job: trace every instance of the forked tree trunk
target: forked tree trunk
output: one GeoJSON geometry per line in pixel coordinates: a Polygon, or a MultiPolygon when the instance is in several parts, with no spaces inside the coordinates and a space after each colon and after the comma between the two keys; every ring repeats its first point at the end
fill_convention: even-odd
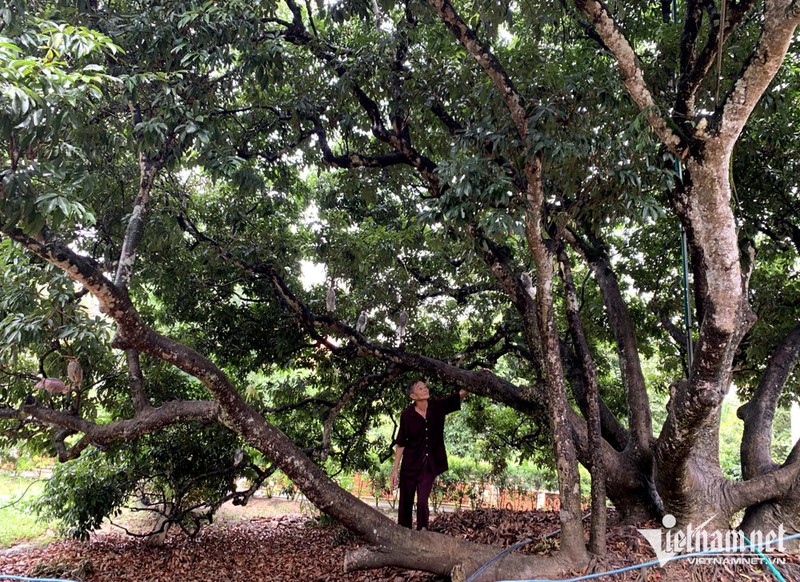
{"type": "Polygon", "coordinates": [[[721,407],[718,407],[699,430],[699,444],[694,446],[688,456],[674,466],[671,460],[669,470],[657,472],[657,484],[664,503],[664,511],[677,519],[678,524],[698,526],[706,521],[709,529],[729,529],[732,525],[733,511],[728,507],[723,495],[725,480],[720,469],[718,453],[718,430],[721,407]]]}
{"type": "Polygon", "coordinates": [[[597,0],[575,0],[575,5],[614,57],[625,88],[665,147],[686,165],[685,181],[674,194],[673,207],[689,233],[699,334],[689,381],[679,383],[669,407],[667,419],[654,447],[657,483],[665,504],[665,510],[677,516],[679,523],[699,525],[709,519],[708,527],[727,528],[734,512],[776,497],[771,506],[750,507],[744,524],[760,521],[772,524],[780,520],[796,521],[793,493],[797,476],[797,459],[783,468],[770,469],[771,462],[756,462],[751,466],[752,478],[742,483],[730,483],[721,477],[717,449],[721,403],[730,386],[734,353],[755,320],[747,299],[749,260],[740,258],[737,227],[731,210],[730,157],[741,131],[784,60],[800,18],[800,5],[793,0],[769,0],[759,11],[760,36],[725,98],[714,102],[714,113],[707,117],[698,112],[698,97],[709,74],[716,51],[723,51],[726,39],[753,10],[754,3],[729,3],[727,17],[710,26],[702,22],[707,12],[698,5],[686,14],[683,49],[674,111],[679,114],[672,121],[662,116],[634,50],[607,5],[597,0]],[[708,31],[708,51],[696,49],[702,29],[708,31]]]}

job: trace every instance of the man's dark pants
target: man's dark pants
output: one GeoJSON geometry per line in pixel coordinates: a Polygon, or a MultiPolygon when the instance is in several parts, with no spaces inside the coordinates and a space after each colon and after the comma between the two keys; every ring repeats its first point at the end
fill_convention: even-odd
{"type": "Polygon", "coordinates": [[[429,509],[428,500],[434,483],[435,475],[428,461],[424,466],[421,472],[411,475],[405,475],[401,470],[399,478],[399,491],[398,524],[411,529],[414,498],[415,492],[417,496],[417,529],[428,528],[429,516],[429,509]]]}

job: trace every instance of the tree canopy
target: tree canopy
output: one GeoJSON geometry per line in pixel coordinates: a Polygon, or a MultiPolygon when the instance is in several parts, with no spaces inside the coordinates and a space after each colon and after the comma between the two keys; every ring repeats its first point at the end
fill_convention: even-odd
{"type": "Polygon", "coordinates": [[[241,2],[16,2],[0,11],[2,294],[0,300],[0,397],[4,441],[52,448],[64,462],[103,452],[132,463],[165,446],[160,430],[188,446],[204,424],[225,424],[212,446],[229,465],[196,471],[258,478],[280,467],[316,506],[365,538],[369,545],[348,559],[350,569],[389,564],[438,572],[472,571],[495,552],[428,532],[408,533],[339,488],[325,472],[367,467],[391,445],[370,431],[405,405],[401,386],[419,375],[474,393],[469,422],[478,427],[488,419],[499,443],[550,459],[558,474],[562,525],[560,554],[551,558],[507,557],[493,573],[552,575],[586,561],[577,462],[592,471],[593,531],[589,551],[602,554],[606,496],[627,519],[675,514],[680,524],[800,531],[797,448],[773,461],[771,426],[777,405],[797,393],[799,244],[797,162],[800,63],[795,32],[800,13],[796,2],[565,3],[537,5],[483,2],[241,2]],[[742,478],[723,476],[718,451],[722,400],[733,384],[743,398],[742,478]],[[46,377],[63,379],[70,394],[47,394],[32,387],[46,377]],[[685,234],[689,304],[684,305],[681,233],[685,234]],[[70,356],[84,366],[82,382],[67,381],[70,356]],[[324,273],[322,284],[302,276],[309,264],[324,273]],[[247,464],[231,460],[246,443],[247,464]]]}

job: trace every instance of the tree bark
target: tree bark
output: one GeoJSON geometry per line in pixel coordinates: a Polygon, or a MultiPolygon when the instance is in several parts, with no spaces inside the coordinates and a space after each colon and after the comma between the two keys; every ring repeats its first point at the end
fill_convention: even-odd
{"type": "MultiPolygon", "coordinates": [[[[627,451],[617,451],[606,440],[601,441],[606,478],[605,490],[617,510],[621,522],[631,524],[659,517],[663,514],[663,503],[658,493],[652,473],[641,469],[637,459],[627,451]]],[[[574,411],[570,409],[569,414],[573,440],[576,445],[576,452],[581,463],[585,466],[591,466],[591,451],[589,447],[588,428],[586,422],[574,411]]]]}
{"type": "MultiPolygon", "coordinates": [[[[428,571],[462,581],[501,552],[503,548],[476,544],[434,532],[409,530],[405,528],[393,527],[392,536],[387,543],[362,547],[346,555],[344,566],[346,571],[394,566],[411,569],[428,571]]],[[[550,557],[522,555],[511,553],[499,559],[480,575],[474,582],[493,582],[500,579],[557,578],[575,567],[575,562],[559,552],[550,557]]]]}
{"type": "MultiPolygon", "coordinates": [[[[538,354],[546,388],[550,426],[552,433],[561,504],[561,551],[577,562],[584,562],[587,557],[583,536],[582,515],[580,503],[580,483],[575,446],[572,439],[567,411],[569,407],[560,355],[560,344],[555,322],[553,299],[553,283],[554,253],[545,242],[544,223],[545,208],[540,156],[524,153],[524,171],[526,182],[524,220],[527,243],[536,267],[536,321],[538,325],[538,336],[530,347],[532,352],[538,354]]],[[[527,141],[529,120],[523,99],[505,70],[493,53],[484,45],[447,0],[429,0],[443,22],[490,79],[502,99],[523,144],[527,141]]]]}
{"type": "Polygon", "coordinates": [[[546,242],[543,230],[544,194],[541,179],[541,162],[536,158],[527,163],[526,176],[528,181],[527,206],[525,213],[525,225],[526,239],[536,267],[536,283],[539,332],[539,342],[551,429],[553,436],[553,447],[559,481],[561,534],[561,549],[578,562],[586,560],[586,548],[583,536],[582,513],[580,501],[580,481],[576,451],[570,428],[566,390],[560,352],[560,343],[555,324],[553,297],[553,280],[554,254],[546,242]]]}
{"type": "MultiPolygon", "coordinates": [[[[128,222],[118,263],[114,281],[115,286],[127,294],[134,268],[137,249],[145,230],[147,213],[153,187],[161,164],[156,162],[147,154],[143,152],[139,154],[139,187],[128,222]]],[[[148,400],[138,352],[129,349],[125,354],[128,367],[128,375],[134,409],[138,412],[147,409],[150,405],[148,400]]]]}
{"type": "Polygon", "coordinates": [[[652,437],[652,420],[649,399],[641,366],[635,330],[617,280],[606,254],[598,241],[594,239],[592,249],[584,249],[602,295],[609,324],[615,336],[621,376],[627,399],[629,414],[630,439],[627,446],[633,449],[637,455],[641,457],[643,464],[652,463],[650,450],[652,437]]]}
{"type": "Polygon", "coordinates": [[[596,370],[580,318],[578,300],[568,256],[562,243],[558,251],[558,257],[564,290],[568,324],[573,343],[580,359],[582,372],[586,383],[587,423],[589,442],[591,485],[591,531],[589,549],[593,554],[606,555],[606,475],[603,460],[601,419],[600,414],[600,402],[596,370]]]}
{"type": "Polygon", "coordinates": [[[747,480],[774,470],[779,465],[771,458],[772,430],[775,410],[780,396],[800,354],[800,322],[787,335],[773,354],[754,394],[750,401],[740,407],[737,413],[744,423],[744,430],[741,445],[742,477],[747,480]]]}
{"type": "MultiPolygon", "coordinates": [[[[771,452],[773,419],[779,397],[800,355],[800,324],[797,324],[787,335],[774,352],[751,400],[739,409],[738,415],[745,422],[741,446],[741,454],[743,478],[747,480],[758,480],[763,484],[763,477],[777,476],[781,466],[772,459],[771,452]]],[[[788,484],[782,487],[783,494],[771,500],[748,506],[740,528],[745,532],[760,531],[764,533],[774,531],[781,525],[789,533],[800,532],[800,479],[788,475],[788,484]]],[[[795,475],[800,474],[795,453],[798,449],[797,445],[782,467],[796,469],[795,475]]],[[[763,485],[756,488],[745,498],[748,502],[753,494],[763,495],[763,485]]],[[[794,540],[789,543],[789,550],[800,551],[800,542],[794,540]]]]}
{"type": "MultiPolygon", "coordinates": [[[[682,72],[679,100],[673,109],[681,115],[680,123],[691,130],[691,142],[684,140],[660,114],[632,47],[604,4],[595,0],[575,0],[575,5],[590,21],[605,45],[614,55],[623,84],[663,144],[680,159],[685,159],[684,184],[674,195],[673,205],[689,236],[700,317],[700,331],[689,381],[680,382],[670,402],[667,419],[655,446],[657,481],[667,509],[686,523],[716,515],[714,526],[726,527],[735,504],[725,497],[730,488],[720,474],[718,458],[718,421],[722,401],[730,386],[734,352],[755,319],[747,302],[748,273],[741,268],[737,232],[730,202],[729,164],[731,152],[744,125],[781,64],[800,17],[798,3],[785,0],[766,2],[761,34],[751,58],[710,120],[695,117],[695,95],[721,42],[707,44],[709,50],[697,57],[692,46],[699,32],[700,4],[691,2],[684,30],[687,42],[681,58],[682,72]]],[[[708,36],[722,39],[753,4],[746,2],[735,6],[730,18],[708,36]]]]}
{"type": "Polygon", "coordinates": [[[146,434],[152,433],[172,425],[190,422],[210,423],[219,421],[220,410],[218,404],[212,401],[169,401],[158,407],[151,407],[138,411],[133,418],[120,420],[104,425],[100,425],[86,420],[74,414],[54,410],[34,404],[24,405],[20,410],[8,409],[0,410],[0,416],[4,418],[18,418],[22,421],[33,419],[42,424],[60,427],[83,435],[81,439],[69,449],[65,448],[60,452],[59,461],[64,461],[77,458],[84,449],[91,444],[103,449],[119,440],[131,440],[146,434]]]}

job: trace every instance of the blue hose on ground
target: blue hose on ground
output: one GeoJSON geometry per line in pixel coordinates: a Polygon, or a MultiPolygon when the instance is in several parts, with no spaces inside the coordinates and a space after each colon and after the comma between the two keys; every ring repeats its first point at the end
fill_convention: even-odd
{"type": "MultiPolygon", "coordinates": [[[[752,544],[738,548],[731,549],[725,548],[696,552],[675,556],[669,560],[674,561],[719,553],[751,549],[756,551],[766,563],[779,582],[787,582],[768,557],[758,549],[772,544],[763,542],[760,544],[752,544]]],[[[604,572],[591,574],[567,579],[561,579],[556,582],[580,582],[607,576],[611,576],[651,566],[661,566],[658,560],[648,562],[604,572]]],[[[527,538],[505,549],[474,572],[465,582],[471,582],[492,564],[508,553],[533,541],[527,538]]],[[[14,580],[28,582],[76,582],[71,580],[46,578],[34,578],[0,574],[0,580],[14,580]]],[[[538,579],[531,579],[527,580],[502,580],[496,582],[553,582],[552,580],[538,579]]],[[[796,534],[775,540],[775,543],[800,538],[800,534],[796,534]]]]}
{"type": "MultiPolygon", "coordinates": [[[[753,550],[780,542],[800,538],[800,534],[796,534],[773,541],[775,542],[765,543],[750,545],[732,549],[726,548],[710,550],[679,555],[669,559],[672,561],[726,552],[749,550],[753,550]]],[[[556,582],[577,582],[615,575],[650,566],[661,566],[658,560],[648,562],[600,573],[596,573],[567,579],[561,579],[556,582]]],[[[535,579],[529,580],[501,580],[496,582],[554,582],[553,580],[535,579]]],[[[767,560],[778,580],[783,582],[787,582],[774,567],[771,562],[767,560]]]]}
{"type": "Polygon", "coordinates": [[[777,569],[771,560],[754,544],[743,534],[742,535],[743,539],[747,542],[752,549],[759,555],[769,568],[778,580],[780,582],[786,582],[785,578],[782,575],[777,569]]]}
{"type": "Polygon", "coordinates": [[[522,547],[532,542],[531,538],[526,538],[521,541],[513,545],[506,548],[480,567],[464,581],[466,582],[472,582],[490,566],[506,554],[522,547]]]}

